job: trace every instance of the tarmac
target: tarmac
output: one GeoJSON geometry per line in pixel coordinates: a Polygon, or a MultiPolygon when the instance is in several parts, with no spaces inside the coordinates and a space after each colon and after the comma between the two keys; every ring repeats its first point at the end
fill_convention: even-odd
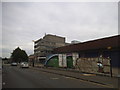
{"type": "Polygon", "coordinates": [[[56,74],[61,75],[68,77],[69,77],[82,80],[85,81],[92,82],[90,83],[95,83],[107,86],[109,88],[113,88],[120,89],[119,83],[120,79],[119,77],[111,77],[107,75],[103,75],[97,74],[79,72],[69,69],[57,68],[49,67],[45,68],[47,67],[35,66],[34,67],[30,66],[30,68],[39,70],[45,72],[56,74]]]}

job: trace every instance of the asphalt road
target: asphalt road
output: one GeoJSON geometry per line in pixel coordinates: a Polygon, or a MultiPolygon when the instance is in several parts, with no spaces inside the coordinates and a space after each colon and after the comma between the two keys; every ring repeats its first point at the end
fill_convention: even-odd
{"type": "Polygon", "coordinates": [[[0,69],[0,90],[2,89],[2,69],[0,69]]]}
{"type": "Polygon", "coordinates": [[[41,71],[28,68],[29,69],[20,68],[16,66],[5,65],[3,68],[2,79],[3,88],[107,88],[101,85],[85,81],[83,81],[81,80],[68,77],[54,74],[50,73],[44,72],[41,71]]]}
{"type": "Polygon", "coordinates": [[[0,58],[0,90],[2,89],[2,60],[0,58]]]}

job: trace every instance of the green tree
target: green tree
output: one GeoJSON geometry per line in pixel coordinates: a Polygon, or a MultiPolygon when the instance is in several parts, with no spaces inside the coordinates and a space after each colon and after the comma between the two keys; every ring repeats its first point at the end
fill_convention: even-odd
{"type": "Polygon", "coordinates": [[[19,47],[14,50],[13,51],[12,56],[11,54],[12,62],[19,62],[24,61],[28,61],[28,56],[24,50],[21,50],[19,47]]]}

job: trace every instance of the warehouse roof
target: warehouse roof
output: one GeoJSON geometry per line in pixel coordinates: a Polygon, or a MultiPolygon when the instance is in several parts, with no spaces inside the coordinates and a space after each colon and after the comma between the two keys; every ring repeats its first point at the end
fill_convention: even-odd
{"type": "Polygon", "coordinates": [[[77,52],[86,50],[101,49],[107,49],[120,47],[119,46],[118,42],[120,42],[120,35],[116,35],[116,36],[109,37],[95,40],[85,42],[81,43],[73,44],[61,47],[57,48],[56,48],[52,51],[55,53],[62,53],[77,52]]]}

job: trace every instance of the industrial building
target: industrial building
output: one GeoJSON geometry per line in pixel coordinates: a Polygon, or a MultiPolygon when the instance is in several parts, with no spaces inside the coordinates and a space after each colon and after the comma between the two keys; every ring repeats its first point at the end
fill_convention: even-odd
{"type": "MultiPolygon", "coordinates": [[[[78,65],[82,64],[80,68],[85,67],[85,66],[87,67],[86,71],[87,70],[91,67],[93,71],[93,68],[98,68],[97,65],[100,65],[101,62],[102,64],[105,68],[106,69],[106,73],[108,72],[110,73],[111,71],[110,70],[112,67],[112,73],[118,74],[118,68],[120,68],[120,60],[119,56],[120,52],[119,47],[120,49],[119,41],[120,43],[120,35],[115,35],[117,36],[108,37],[95,40],[84,42],[82,42],[74,44],[70,44],[66,46],[59,47],[54,49],[53,52],[55,54],[64,54],[69,55],[74,53],[78,53],[79,59],[80,61],[81,59],[81,63],[78,65]],[[91,66],[88,66],[87,65],[91,64],[91,66]],[[94,63],[91,63],[92,62],[94,63]]],[[[58,60],[57,62],[59,62],[58,60]]],[[[90,72],[92,72],[91,70],[90,72]]],[[[49,61],[50,63],[50,60],[49,61]]]]}
{"type": "Polygon", "coordinates": [[[69,45],[57,48],[55,48],[53,52],[56,54],[57,52],[57,54],[60,53],[77,53],[75,52],[79,53],[79,57],[99,57],[101,55],[104,57],[111,57],[112,61],[112,66],[116,67],[118,66],[119,56],[118,58],[120,50],[119,51],[120,44],[119,46],[120,39],[120,35],[116,35],[118,36],[114,36],[100,39],[89,41],[85,42],[81,43],[83,42],[80,43],[69,45]]]}

